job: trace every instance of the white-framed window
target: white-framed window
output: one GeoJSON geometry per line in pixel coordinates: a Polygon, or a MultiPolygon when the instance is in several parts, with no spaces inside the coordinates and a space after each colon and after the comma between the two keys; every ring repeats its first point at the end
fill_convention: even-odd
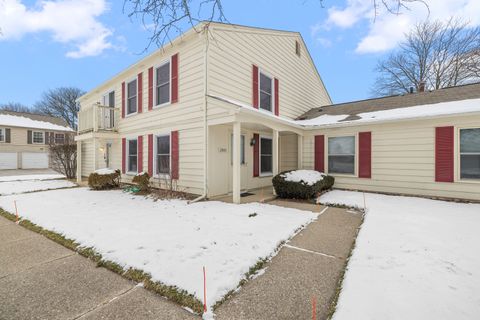
{"type": "Polygon", "coordinates": [[[43,132],[37,131],[33,131],[32,134],[32,142],[35,144],[43,144],[44,142],[44,136],[45,136],[43,132]]]}
{"type": "Polygon", "coordinates": [[[155,173],[158,175],[169,175],[171,167],[171,143],[170,134],[164,135],[157,135],[155,145],[155,173]]]}
{"type": "Polygon", "coordinates": [[[0,142],[5,142],[6,138],[6,130],[4,128],[0,128],[0,142]]]}
{"type": "Polygon", "coordinates": [[[55,144],[64,144],[65,142],[65,135],[62,133],[56,133],[55,136],[55,144]]]}
{"type": "MultiPolygon", "coordinates": [[[[241,164],[245,164],[245,135],[241,135],[240,138],[240,162],[241,164]]],[[[231,158],[231,162],[233,165],[233,134],[231,134],[231,142],[230,140],[231,146],[231,150],[230,154],[231,158]]]]}
{"type": "Polygon", "coordinates": [[[328,137],[328,173],[339,174],[348,174],[355,175],[355,136],[342,136],[340,137],[328,137]]]}
{"type": "Polygon", "coordinates": [[[259,145],[260,153],[260,175],[271,175],[273,171],[273,145],[272,138],[268,137],[261,136],[260,139],[260,147],[259,145]]]}
{"type": "Polygon", "coordinates": [[[136,113],[137,111],[137,79],[135,79],[127,83],[127,115],[136,113]]]}
{"type": "Polygon", "coordinates": [[[480,179],[480,128],[470,128],[466,129],[460,129],[460,179],[480,179]]]}
{"type": "Polygon", "coordinates": [[[115,107],[115,91],[113,90],[103,95],[102,100],[102,105],[104,106],[113,107],[111,108],[115,107]]]}
{"type": "Polygon", "coordinates": [[[169,60],[155,69],[155,106],[158,106],[170,103],[171,95],[171,64],[169,60]]]}
{"type": "Polygon", "coordinates": [[[133,173],[137,173],[138,169],[138,162],[137,164],[138,158],[138,150],[137,139],[128,139],[127,142],[127,164],[128,172],[133,173]]]}
{"type": "Polygon", "coordinates": [[[260,109],[267,111],[272,112],[273,108],[273,78],[262,72],[260,72],[259,75],[259,105],[260,109]]]}

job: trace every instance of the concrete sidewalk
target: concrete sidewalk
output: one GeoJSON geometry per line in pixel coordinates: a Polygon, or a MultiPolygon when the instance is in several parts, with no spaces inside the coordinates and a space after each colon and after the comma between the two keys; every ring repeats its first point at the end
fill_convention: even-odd
{"type": "Polygon", "coordinates": [[[159,319],[200,319],[180,307],[120,276],[103,268],[97,268],[93,262],[42,236],[16,225],[0,216],[0,320],[53,319],[138,319],[142,320],[159,319]]]}
{"type": "MultiPolygon", "coordinates": [[[[221,320],[234,319],[238,320],[271,319],[312,319],[312,296],[316,299],[317,319],[326,319],[331,304],[335,296],[339,280],[346,265],[346,260],[349,254],[362,220],[362,215],[344,209],[328,208],[319,218],[295,237],[268,263],[264,274],[246,283],[234,296],[219,307],[216,311],[217,319],[221,320]]],[[[306,204],[276,200],[269,203],[284,206],[290,206],[305,210],[320,211],[323,207],[306,204]]]]}

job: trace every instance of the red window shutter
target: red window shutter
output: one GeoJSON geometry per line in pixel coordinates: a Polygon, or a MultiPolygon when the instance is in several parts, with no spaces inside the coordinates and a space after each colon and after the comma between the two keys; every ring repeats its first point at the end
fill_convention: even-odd
{"type": "Polygon", "coordinates": [[[178,86],[178,53],[174,55],[173,55],[171,59],[171,73],[172,71],[171,80],[171,92],[172,90],[171,97],[171,103],[175,103],[178,102],[178,91],[179,93],[178,86]]]}
{"type": "Polygon", "coordinates": [[[255,133],[253,136],[253,137],[255,141],[253,152],[253,173],[253,177],[258,177],[259,175],[259,146],[260,142],[259,139],[259,134],[255,133]]]}
{"type": "Polygon", "coordinates": [[[122,138],[122,173],[125,174],[126,170],[126,138],[122,138]]]}
{"type": "Polygon", "coordinates": [[[454,126],[448,126],[446,127],[436,127],[435,144],[435,182],[454,182],[454,126]]]}
{"type": "Polygon", "coordinates": [[[139,173],[143,172],[143,136],[138,136],[137,145],[137,153],[138,157],[137,172],[139,173]]]}
{"type": "Polygon", "coordinates": [[[148,70],[148,110],[152,110],[153,106],[153,67],[150,67],[148,70]]]}
{"type": "Polygon", "coordinates": [[[138,91],[137,97],[138,103],[137,102],[138,108],[138,113],[142,113],[143,109],[143,73],[139,73],[137,77],[137,81],[138,91]]]}
{"type": "Polygon", "coordinates": [[[253,65],[252,80],[252,99],[253,107],[257,109],[259,108],[259,83],[259,79],[258,81],[259,75],[259,71],[257,66],[253,65]]]}
{"type": "Polygon", "coordinates": [[[372,155],[371,148],[371,132],[360,132],[359,135],[359,178],[371,178],[371,153],[372,155]]]}
{"type": "Polygon", "coordinates": [[[151,178],[153,175],[153,157],[154,159],[153,150],[153,134],[149,134],[148,137],[148,173],[150,176],[151,178]]]}
{"type": "Polygon", "coordinates": [[[122,118],[125,118],[125,82],[122,82],[122,105],[121,114],[122,118]]]}
{"type": "Polygon", "coordinates": [[[274,107],[275,115],[278,116],[279,114],[279,80],[275,78],[274,81],[274,87],[275,85],[274,91],[274,99],[275,99],[274,103],[274,107]]]}
{"type": "Polygon", "coordinates": [[[314,169],[317,171],[321,172],[325,172],[325,140],[324,135],[317,135],[316,137],[315,135],[314,148],[314,169]]]}
{"type": "Polygon", "coordinates": [[[171,173],[172,179],[176,179],[175,180],[179,179],[179,138],[178,131],[172,131],[171,134],[171,173]]]}

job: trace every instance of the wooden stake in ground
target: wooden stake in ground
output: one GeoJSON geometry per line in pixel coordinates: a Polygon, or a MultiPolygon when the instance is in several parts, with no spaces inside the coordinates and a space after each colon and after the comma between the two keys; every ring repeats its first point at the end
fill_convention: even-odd
{"type": "Polygon", "coordinates": [[[204,265],[203,269],[204,283],[204,313],[208,312],[207,311],[207,307],[206,294],[206,270],[204,265]]]}
{"type": "Polygon", "coordinates": [[[312,320],[316,320],[317,316],[316,318],[316,299],[314,295],[312,298],[312,320]]]}
{"type": "Polygon", "coordinates": [[[366,207],[366,201],[365,192],[363,192],[363,199],[364,205],[364,209],[365,213],[367,208],[366,207]]]}
{"type": "Polygon", "coordinates": [[[16,200],[14,200],[14,203],[16,215],[16,224],[19,224],[19,217],[17,207],[16,200]]]}

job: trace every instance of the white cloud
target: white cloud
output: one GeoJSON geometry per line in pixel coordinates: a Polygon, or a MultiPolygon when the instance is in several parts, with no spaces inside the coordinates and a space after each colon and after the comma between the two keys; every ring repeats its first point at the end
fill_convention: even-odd
{"type": "MultiPolygon", "coordinates": [[[[322,30],[329,30],[336,27],[337,28],[344,29],[356,27],[359,23],[368,23],[368,32],[359,41],[356,48],[356,53],[370,53],[383,52],[395,48],[405,35],[415,24],[428,18],[435,20],[446,20],[452,16],[466,19],[471,22],[472,27],[480,25],[480,0],[426,0],[429,6],[428,8],[423,4],[419,2],[409,4],[410,10],[403,10],[401,14],[395,15],[388,13],[382,5],[379,5],[376,18],[372,0],[347,0],[345,8],[331,7],[328,11],[328,17],[325,23],[315,25],[312,29],[313,37],[322,30]]],[[[393,3],[395,0],[387,0],[387,2],[393,3]]]]}
{"type": "Polygon", "coordinates": [[[113,47],[109,39],[113,32],[99,21],[98,17],[107,11],[108,8],[105,0],[46,0],[38,1],[34,6],[28,7],[23,4],[21,0],[0,0],[0,26],[2,33],[0,36],[0,40],[21,39],[24,35],[28,34],[44,32],[50,33],[54,41],[73,46],[73,49],[66,53],[67,57],[78,58],[99,55],[105,50],[113,47]]]}

